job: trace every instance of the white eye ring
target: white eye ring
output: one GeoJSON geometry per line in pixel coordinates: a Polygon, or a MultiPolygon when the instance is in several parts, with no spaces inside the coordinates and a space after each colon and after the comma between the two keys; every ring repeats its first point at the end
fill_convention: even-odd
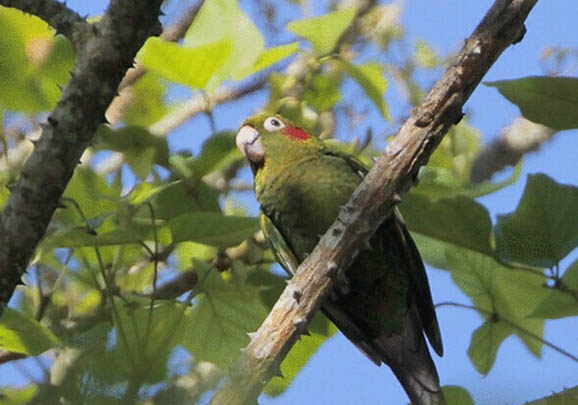
{"type": "Polygon", "coordinates": [[[285,128],[285,125],[279,118],[275,117],[268,117],[264,122],[264,128],[269,131],[273,131],[285,128]]]}

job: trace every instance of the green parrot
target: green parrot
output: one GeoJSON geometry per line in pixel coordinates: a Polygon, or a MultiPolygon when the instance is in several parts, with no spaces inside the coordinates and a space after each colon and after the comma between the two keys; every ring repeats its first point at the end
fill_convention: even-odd
{"type": "MultiPolygon", "coordinates": [[[[390,366],[414,405],[445,404],[436,369],[424,339],[424,332],[437,355],[443,355],[442,340],[423,263],[416,247],[398,211],[384,221],[370,240],[370,246],[362,251],[347,270],[339,286],[322,306],[323,312],[364,354],[378,366],[384,363],[390,366]]],[[[261,226],[278,260],[291,275],[317,244],[320,238],[337,218],[340,207],[346,203],[368,170],[352,156],[331,149],[322,141],[280,115],[258,114],[244,122],[236,137],[236,144],[249,162],[254,175],[256,195],[261,207],[261,226]]]]}

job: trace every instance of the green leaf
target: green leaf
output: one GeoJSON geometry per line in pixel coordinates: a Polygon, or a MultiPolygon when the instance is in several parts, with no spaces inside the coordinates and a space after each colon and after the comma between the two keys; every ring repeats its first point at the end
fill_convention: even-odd
{"type": "Polygon", "coordinates": [[[81,217],[72,203],[66,201],[66,198],[74,200],[81,208],[86,218],[93,218],[105,214],[116,211],[120,200],[121,189],[117,187],[111,187],[104,178],[95,173],[92,169],[83,167],[78,167],[75,172],[65,191],[63,202],[67,209],[58,210],[57,214],[60,219],[75,225],[84,224],[83,218],[81,217]]]}
{"type": "Polygon", "coordinates": [[[231,45],[231,51],[225,60],[212,77],[207,89],[214,89],[225,80],[231,76],[235,79],[240,79],[244,73],[252,69],[264,49],[264,39],[252,20],[239,6],[237,0],[206,0],[184,38],[184,46],[193,47],[201,46],[214,41],[228,41],[231,45]]]}
{"type": "Polygon", "coordinates": [[[344,60],[340,59],[339,61],[342,65],[347,73],[361,86],[366,94],[373,102],[386,120],[391,121],[391,118],[388,107],[384,99],[384,95],[388,87],[388,83],[383,73],[382,66],[377,63],[370,63],[360,66],[352,64],[344,60]]]}
{"type": "Polygon", "coordinates": [[[558,393],[553,394],[547,397],[530,402],[526,403],[526,405],[575,405],[578,401],[578,386],[574,386],[576,387],[566,389],[558,393]]]}
{"type": "Polygon", "coordinates": [[[198,157],[192,160],[191,165],[192,175],[198,178],[200,178],[214,171],[227,167],[232,163],[243,158],[235,143],[235,138],[236,134],[230,131],[225,131],[213,135],[204,143],[198,157]]]}
{"type": "Polygon", "coordinates": [[[556,319],[573,316],[578,316],[578,259],[565,272],[561,280],[563,287],[570,289],[567,291],[561,288],[554,287],[533,312],[530,316],[533,317],[548,319],[556,319]]]}
{"type": "Polygon", "coordinates": [[[12,8],[0,7],[0,55],[2,55],[0,63],[0,108],[31,113],[49,110],[55,106],[61,94],[58,86],[64,86],[69,79],[74,66],[74,51],[69,41],[62,37],[54,38],[54,32],[47,23],[39,18],[12,8]]]}
{"type": "Polygon", "coordinates": [[[207,212],[196,212],[194,213],[184,214],[170,220],[167,225],[162,228],[159,233],[159,237],[164,240],[169,240],[173,243],[188,241],[219,247],[228,247],[236,245],[250,237],[259,230],[259,226],[258,221],[254,218],[239,216],[225,216],[219,213],[207,212]]]}
{"type": "Polygon", "coordinates": [[[3,350],[26,354],[26,355],[35,356],[40,354],[51,348],[61,345],[60,340],[47,328],[39,322],[9,307],[6,307],[0,320],[0,346],[3,350]]]}
{"type": "Polygon", "coordinates": [[[151,172],[155,164],[157,164],[167,167],[169,163],[169,150],[166,138],[155,136],[142,127],[128,126],[115,130],[105,125],[101,125],[95,135],[95,146],[99,149],[104,149],[113,150],[124,154],[128,164],[135,173],[139,179],[144,180],[151,172]]]}
{"type": "Polygon", "coordinates": [[[111,231],[100,233],[96,235],[89,233],[86,229],[72,228],[62,228],[49,235],[43,242],[43,248],[70,248],[96,246],[106,246],[113,245],[136,244],[143,239],[141,235],[130,230],[122,229],[116,229],[111,231]]]}
{"type": "Polygon", "coordinates": [[[468,354],[477,371],[486,376],[494,365],[498,350],[503,342],[512,332],[512,328],[503,322],[492,322],[486,321],[473,333],[470,345],[468,350],[468,354]]]}
{"type": "Polygon", "coordinates": [[[499,256],[508,262],[523,263],[539,267],[553,267],[558,263],[570,252],[578,246],[578,188],[570,185],[561,185],[546,175],[539,174],[529,176],[523,196],[514,213],[498,216],[498,222],[495,228],[496,242],[496,250],[499,256]]]}
{"type": "Polygon", "coordinates": [[[271,396],[279,396],[287,390],[300,371],[306,366],[309,361],[322,345],[332,336],[337,332],[337,328],[324,316],[318,313],[308,325],[309,335],[303,335],[299,341],[294,346],[284,360],[281,366],[281,373],[283,377],[275,377],[267,385],[264,392],[271,396]]]}
{"type": "Polygon", "coordinates": [[[266,316],[268,312],[259,297],[259,289],[247,285],[241,290],[231,282],[224,281],[219,273],[212,271],[201,287],[204,292],[199,298],[195,306],[184,321],[185,335],[182,343],[194,356],[197,361],[210,361],[223,368],[232,366],[240,354],[240,350],[249,342],[248,332],[256,330],[266,316]]]}
{"type": "Polygon", "coordinates": [[[422,195],[409,193],[399,207],[408,226],[412,231],[428,237],[433,238],[491,256],[495,255],[489,241],[492,228],[491,220],[487,211],[483,206],[472,199],[462,196],[432,201],[422,195]]]}
{"type": "Polygon", "coordinates": [[[130,93],[130,102],[124,114],[124,122],[129,125],[133,126],[148,127],[160,120],[167,112],[165,97],[167,88],[166,83],[161,81],[158,75],[148,72],[129,88],[123,90],[130,93]]]}
{"type": "Polygon", "coordinates": [[[316,74],[313,78],[305,90],[303,97],[306,102],[320,112],[330,111],[341,98],[341,94],[340,90],[341,86],[340,82],[332,76],[328,74],[316,74]]]}
{"type": "Polygon", "coordinates": [[[0,404],[5,405],[27,405],[33,403],[34,400],[37,399],[39,388],[35,385],[30,385],[20,388],[8,388],[2,387],[0,402],[0,404]]]}
{"type": "Polygon", "coordinates": [[[162,191],[168,187],[177,183],[173,182],[157,185],[159,184],[147,183],[140,183],[135,186],[130,192],[127,197],[128,202],[133,205],[140,205],[148,201],[162,191]]]}
{"type": "Polygon", "coordinates": [[[525,271],[509,269],[499,264],[491,257],[463,249],[446,249],[447,259],[454,281],[472,300],[482,315],[487,320],[487,325],[483,325],[473,337],[470,349],[470,355],[479,372],[486,374],[490,370],[500,343],[511,334],[519,336],[534,355],[540,356],[542,343],[530,335],[542,337],[544,326],[544,321],[540,319],[533,319],[527,318],[542,300],[547,292],[542,285],[542,278],[525,271]],[[483,347],[475,347],[480,343],[483,347]],[[488,352],[489,347],[492,351],[488,352]]]}
{"type": "Polygon", "coordinates": [[[116,304],[118,315],[115,325],[120,334],[118,325],[122,325],[123,334],[126,338],[126,342],[117,337],[117,346],[111,354],[115,354],[123,368],[129,369],[132,376],[137,374],[143,382],[153,383],[164,380],[167,374],[169,356],[177,343],[182,342],[183,331],[181,324],[185,318],[182,303],[170,301],[156,302],[151,313],[149,300],[135,300],[127,305],[125,301],[119,299],[116,304]]]}
{"type": "Polygon", "coordinates": [[[460,386],[450,385],[444,385],[442,388],[447,405],[475,405],[473,400],[469,392],[464,388],[460,386]]]}
{"type": "MultiPolygon", "coordinates": [[[[152,198],[152,202],[155,212],[156,218],[168,220],[177,216],[195,211],[206,211],[219,212],[218,193],[201,180],[191,185],[186,181],[180,181],[169,185],[152,198]]],[[[145,214],[149,216],[148,209],[145,214]]]]}
{"type": "Polygon", "coordinates": [[[348,7],[319,17],[310,18],[291,22],[287,25],[288,29],[297,35],[311,42],[313,48],[318,55],[323,56],[333,51],[339,39],[351,23],[356,15],[356,9],[352,7],[348,7]]]}
{"type": "Polygon", "coordinates": [[[568,77],[541,77],[535,76],[512,80],[485,82],[487,86],[496,87],[504,97],[519,107],[524,117],[530,120],[557,130],[578,128],[578,78],[568,77]]]}
{"type": "Polygon", "coordinates": [[[147,41],[136,58],[148,69],[162,76],[171,81],[189,86],[198,89],[206,89],[209,82],[224,65],[232,53],[232,42],[228,40],[215,41],[192,48],[187,48],[175,43],[165,41],[157,37],[151,37],[147,41]]]}
{"type": "Polygon", "coordinates": [[[299,45],[296,41],[288,44],[274,47],[265,50],[260,54],[252,67],[245,73],[241,72],[234,76],[236,80],[244,79],[245,77],[268,68],[298,51],[299,45]]]}

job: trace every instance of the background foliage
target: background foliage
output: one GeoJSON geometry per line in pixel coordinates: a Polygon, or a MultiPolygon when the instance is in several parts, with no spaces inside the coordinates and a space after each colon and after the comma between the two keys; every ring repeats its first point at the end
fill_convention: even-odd
{"type": "MultiPolygon", "coordinates": [[[[392,89],[403,95],[408,110],[420,100],[429,85],[422,79],[439,73],[451,55],[438,54],[426,40],[409,43],[402,19],[403,3],[332,2],[327,8],[289,1],[279,10],[269,0],[240,5],[234,0],[206,0],[180,42],[151,38],[136,57],[144,75],[127,86],[108,111],[110,125],[102,126],[71,181],[47,235],[38,248],[25,282],[0,321],[0,359],[5,369],[17,363],[22,376],[40,375],[3,385],[1,403],[105,403],[182,404],[207,400],[267,313],[286,283],[258,229],[249,173],[234,143],[234,128],[223,130],[217,123],[219,111],[263,107],[279,109],[311,131],[370,164],[405,114],[391,112],[386,101],[392,89]],[[195,115],[206,116],[191,126],[182,126],[195,115]]],[[[473,170],[485,147],[481,133],[467,116],[447,136],[421,174],[419,181],[400,207],[427,264],[444,271],[470,300],[445,302],[438,305],[465,308],[481,315],[462,362],[471,362],[481,375],[490,373],[506,337],[517,335],[532,357],[552,349],[577,362],[577,357],[543,337],[545,325],[578,315],[578,261],[574,261],[578,237],[578,188],[539,173],[531,175],[515,211],[493,218],[480,201],[519,181],[523,163],[494,180],[472,181],[473,170]]],[[[1,117],[0,206],[8,199],[10,186],[31,151],[46,113],[54,107],[74,65],[74,52],[69,42],[38,19],[12,9],[0,8],[0,111],[1,117]]],[[[490,82],[529,119],[557,131],[578,128],[578,78],[554,77],[570,71],[576,50],[552,47],[545,61],[556,64],[552,75],[490,82]]],[[[310,326],[311,335],[297,344],[282,365],[283,378],[274,378],[265,394],[280,397],[315,352],[337,329],[320,315],[310,326]]],[[[186,1],[169,3],[165,24],[170,27],[191,4],[186,1]]],[[[467,387],[445,386],[452,403],[473,403],[467,387]]],[[[575,388],[536,403],[571,403],[577,397],[575,388]]],[[[444,301],[444,292],[433,290],[435,300],[444,301]]]]}

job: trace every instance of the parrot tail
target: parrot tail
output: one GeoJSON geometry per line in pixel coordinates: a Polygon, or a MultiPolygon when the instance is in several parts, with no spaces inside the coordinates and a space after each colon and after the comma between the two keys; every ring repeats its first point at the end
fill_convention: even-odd
{"type": "Polygon", "coordinates": [[[404,331],[400,335],[382,336],[374,339],[373,343],[381,355],[381,360],[389,366],[405,390],[413,405],[446,405],[445,399],[439,383],[439,378],[434,364],[426,344],[415,306],[412,305],[407,314],[408,319],[404,331]]]}

